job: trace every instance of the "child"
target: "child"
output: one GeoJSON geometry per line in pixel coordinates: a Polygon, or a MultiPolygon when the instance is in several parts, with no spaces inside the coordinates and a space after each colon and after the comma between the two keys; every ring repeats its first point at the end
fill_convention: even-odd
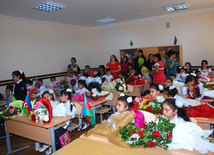
{"type": "Polygon", "coordinates": [[[56,81],[56,77],[54,76],[53,75],[50,79],[50,87],[57,88],[57,85],[58,81],[56,81]]]}
{"type": "Polygon", "coordinates": [[[86,88],[86,84],[84,80],[79,80],[78,83],[78,91],[77,89],[76,93],[84,94],[85,92],[89,92],[88,88],[87,90],[86,88]]]}
{"type": "Polygon", "coordinates": [[[6,88],[6,94],[7,98],[8,98],[10,94],[13,90],[13,85],[7,85],[6,88]]]}
{"type": "Polygon", "coordinates": [[[33,86],[33,81],[29,79],[27,79],[25,80],[26,88],[26,89],[30,89],[33,88],[32,84],[33,86]]]}
{"type": "Polygon", "coordinates": [[[86,64],[85,69],[85,73],[87,73],[90,77],[94,77],[95,75],[93,71],[88,64],[87,66],[86,64]]]}
{"type": "Polygon", "coordinates": [[[159,102],[163,102],[164,100],[160,95],[159,97],[160,91],[164,90],[163,89],[163,86],[161,85],[159,85],[155,83],[153,83],[152,85],[151,83],[150,92],[150,96],[154,99],[155,99],[159,102]]]}
{"type": "Polygon", "coordinates": [[[38,79],[38,80],[40,84],[40,86],[39,91],[43,93],[44,92],[46,91],[46,88],[43,84],[43,79],[38,79]]]}
{"type": "Polygon", "coordinates": [[[182,102],[182,101],[174,99],[175,98],[168,98],[170,99],[166,99],[163,104],[163,115],[165,115],[161,117],[163,117],[170,120],[170,123],[175,123],[173,124],[177,125],[181,123],[190,122],[190,119],[182,102]]]}
{"type": "MultiPolygon", "coordinates": [[[[52,89],[48,89],[50,90],[46,91],[42,94],[42,98],[47,98],[51,104],[52,108],[52,112],[57,106],[58,102],[56,100],[55,102],[54,93],[52,89]]],[[[45,144],[44,144],[42,148],[40,148],[40,144],[41,143],[37,142],[35,144],[35,150],[41,152],[42,152],[48,148],[50,146],[45,144]]],[[[46,152],[46,154],[50,154],[52,149],[52,147],[50,147],[46,152]]]]}
{"type": "Polygon", "coordinates": [[[70,83],[71,87],[71,88],[75,93],[78,89],[78,85],[75,79],[71,79],[70,83]]]}
{"type": "Polygon", "coordinates": [[[108,68],[106,70],[106,75],[103,76],[102,79],[104,78],[108,81],[112,81],[113,80],[113,76],[111,74],[111,70],[112,69],[108,68]]]}
{"type": "Polygon", "coordinates": [[[176,95],[178,94],[178,91],[176,87],[174,86],[169,86],[171,87],[167,87],[163,90],[163,94],[165,99],[174,98],[181,101],[182,103],[183,101],[184,106],[189,106],[193,105],[189,102],[185,100],[180,96],[176,95]]]}
{"type": "Polygon", "coordinates": [[[12,74],[13,79],[15,83],[13,89],[13,93],[16,100],[20,100],[24,101],[25,98],[27,94],[27,91],[25,83],[25,77],[24,72],[20,70],[21,71],[14,71],[12,74]]]}
{"type": "Polygon", "coordinates": [[[167,77],[169,78],[166,78],[165,84],[165,88],[168,87],[172,86],[173,84],[173,79],[171,77],[167,77]]]}
{"type": "Polygon", "coordinates": [[[189,74],[187,74],[187,71],[186,67],[179,67],[179,74],[177,74],[176,79],[176,80],[180,82],[184,82],[186,78],[189,74]]]}

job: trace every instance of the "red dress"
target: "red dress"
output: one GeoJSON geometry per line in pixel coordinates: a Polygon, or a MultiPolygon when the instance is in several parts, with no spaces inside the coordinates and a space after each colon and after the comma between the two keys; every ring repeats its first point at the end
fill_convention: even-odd
{"type": "MultiPolygon", "coordinates": [[[[113,65],[110,61],[109,63],[107,63],[106,67],[107,65],[109,69],[110,68],[113,72],[114,71],[118,70],[118,66],[120,66],[120,63],[119,62],[115,62],[113,65]]],[[[117,78],[119,74],[119,72],[115,72],[117,73],[112,73],[113,79],[113,80],[117,78]]]]}
{"type": "Polygon", "coordinates": [[[159,61],[155,63],[152,68],[152,71],[155,71],[155,66],[157,66],[158,64],[159,68],[159,72],[158,73],[154,73],[153,75],[154,79],[154,82],[158,84],[164,83],[166,81],[166,77],[164,73],[164,63],[161,61],[159,61]]]}
{"type": "Polygon", "coordinates": [[[127,72],[128,69],[127,64],[128,66],[128,61],[127,63],[123,64],[125,63],[121,63],[121,72],[127,72]]]}

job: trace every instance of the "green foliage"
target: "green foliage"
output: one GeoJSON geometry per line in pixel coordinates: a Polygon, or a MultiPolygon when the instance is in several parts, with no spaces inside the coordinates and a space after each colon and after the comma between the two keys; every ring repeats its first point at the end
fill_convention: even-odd
{"type": "Polygon", "coordinates": [[[165,149],[166,149],[169,147],[165,144],[169,144],[171,142],[172,138],[172,131],[175,126],[175,124],[170,123],[169,120],[166,119],[162,117],[160,117],[158,123],[154,122],[146,123],[145,122],[146,126],[143,130],[134,125],[136,124],[130,122],[130,123],[122,128],[119,129],[119,132],[124,142],[128,143],[132,147],[142,146],[145,148],[149,147],[153,147],[157,146],[162,147],[165,149]],[[143,135],[139,133],[143,132],[143,135]]]}

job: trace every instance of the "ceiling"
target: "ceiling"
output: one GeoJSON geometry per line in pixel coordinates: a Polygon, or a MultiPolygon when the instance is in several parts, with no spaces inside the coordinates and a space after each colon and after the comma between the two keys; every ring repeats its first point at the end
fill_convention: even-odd
{"type": "Polygon", "coordinates": [[[26,19],[56,23],[73,25],[87,27],[96,27],[114,23],[124,22],[129,21],[147,18],[166,15],[174,14],[182,12],[201,10],[202,9],[214,8],[214,0],[59,0],[47,0],[54,2],[65,5],[65,8],[51,13],[34,9],[33,6],[38,3],[42,2],[42,0],[0,0],[0,16],[6,16],[26,19]],[[166,6],[181,3],[187,3],[189,9],[180,11],[171,12],[167,12],[163,7],[166,6]],[[117,20],[114,22],[105,24],[96,22],[96,18],[97,19],[106,17],[111,17],[117,20]]]}

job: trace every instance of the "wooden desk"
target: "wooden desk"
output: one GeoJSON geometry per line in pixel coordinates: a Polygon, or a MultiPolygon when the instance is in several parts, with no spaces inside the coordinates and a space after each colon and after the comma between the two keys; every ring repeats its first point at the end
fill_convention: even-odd
{"type": "Polygon", "coordinates": [[[7,102],[5,101],[0,101],[0,107],[7,105],[7,102]]]}
{"type": "MultiPolygon", "coordinates": [[[[86,137],[83,135],[80,136],[80,139],[95,141],[94,142],[94,146],[96,144],[98,145],[98,143],[95,143],[96,142],[102,143],[106,145],[101,145],[103,146],[99,148],[105,149],[104,148],[106,147],[104,146],[109,147],[107,146],[112,145],[112,149],[117,148],[119,147],[122,152],[122,150],[126,151],[130,151],[129,152],[130,155],[132,153],[133,155],[138,154],[148,154],[146,153],[153,154],[170,155],[197,155],[202,154],[195,150],[193,151],[184,150],[186,149],[170,150],[166,150],[162,148],[158,147],[152,148],[145,148],[147,149],[141,148],[137,148],[129,149],[117,146],[114,144],[110,142],[109,142],[107,137],[93,134],[90,135],[92,136],[86,137]],[[136,151],[138,152],[133,152],[136,151]]],[[[89,144],[89,141],[80,141],[84,144],[81,144],[82,148],[86,147],[84,143],[88,142],[89,144]]],[[[211,152],[209,152],[205,154],[203,155],[209,155],[214,154],[211,152]]],[[[96,150],[98,151],[102,150],[97,149],[96,148],[92,154],[95,152],[96,154],[96,150]]],[[[64,151],[63,152],[59,152],[60,153],[67,153],[64,151]]],[[[88,147],[90,153],[90,146],[89,148],[88,147]]],[[[63,150],[69,150],[67,149],[66,148],[63,150]]],[[[58,151],[57,150],[56,155],[57,155],[58,152],[58,151]]],[[[120,153],[116,154],[119,155],[120,155],[120,153]]],[[[71,149],[73,148],[71,147],[69,148],[71,149]]],[[[69,145],[67,146],[69,147],[69,145]]],[[[109,154],[111,154],[110,152],[109,154]]]]}
{"type": "Polygon", "coordinates": [[[53,117],[50,123],[48,124],[44,124],[41,122],[36,123],[32,122],[30,118],[28,118],[24,113],[22,116],[18,116],[14,118],[7,120],[5,123],[6,138],[7,144],[8,154],[10,154],[26,148],[26,147],[21,148],[13,151],[11,150],[10,133],[33,140],[50,145],[52,145],[53,152],[57,151],[56,150],[55,141],[55,133],[54,131],[58,128],[60,124],[72,119],[72,116],[57,117],[53,117]]]}
{"type": "Polygon", "coordinates": [[[130,85],[133,86],[133,92],[130,92],[130,95],[133,96],[141,96],[141,88],[146,85],[130,85]]]}
{"type": "MultiPolygon", "coordinates": [[[[96,106],[104,103],[108,101],[105,99],[104,99],[97,101],[93,102],[89,102],[90,107],[92,108],[92,113],[93,111],[94,118],[96,118],[95,108],[96,106]]],[[[82,101],[73,101],[76,103],[81,104],[79,105],[83,106],[84,102],[82,101]]],[[[96,122],[95,123],[96,125],[96,122]]]]}
{"type": "Polygon", "coordinates": [[[69,154],[76,155],[150,155],[153,153],[149,153],[136,150],[132,149],[123,148],[115,145],[106,144],[104,145],[103,143],[95,141],[88,140],[86,139],[78,138],[72,142],[54,153],[52,154],[55,155],[71,155],[69,154]]]}

